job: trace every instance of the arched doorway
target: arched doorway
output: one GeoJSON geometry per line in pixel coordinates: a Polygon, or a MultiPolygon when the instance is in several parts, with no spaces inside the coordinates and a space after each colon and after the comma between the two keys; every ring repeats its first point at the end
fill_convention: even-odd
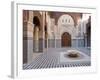
{"type": "Polygon", "coordinates": [[[63,39],[61,41],[62,47],[70,47],[71,45],[71,35],[69,33],[65,32],[66,33],[63,33],[61,37],[63,39]]]}
{"type": "Polygon", "coordinates": [[[33,49],[34,47],[33,51],[35,52],[39,52],[39,38],[40,26],[40,21],[38,17],[36,16],[34,16],[33,19],[34,28],[33,37],[34,35],[33,42],[33,49]]]}
{"type": "Polygon", "coordinates": [[[47,34],[48,36],[47,31],[47,27],[46,24],[44,28],[45,36],[45,48],[47,48],[47,34]]]}
{"type": "Polygon", "coordinates": [[[90,47],[91,43],[91,29],[90,25],[87,29],[87,47],[90,47]]]}

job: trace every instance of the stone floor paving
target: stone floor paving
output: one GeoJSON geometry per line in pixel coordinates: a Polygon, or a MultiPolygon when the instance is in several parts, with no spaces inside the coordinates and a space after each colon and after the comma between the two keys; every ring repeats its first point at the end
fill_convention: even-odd
{"type": "Polygon", "coordinates": [[[90,57],[90,60],[91,58],[90,50],[91,52],[90,48],[82,48],[84,47],[80,48],[72,48],[68,47],[70,48],[66,47],[68,48],[50,48],[47,50],[42,54],[41,54],[35,58],[34,58],[32,63],[28,64],[24,64],[23,67],[24,70],[31,69],[39,69],[48,68],[52,68],[67,67],[75,67],[79,66],[77,67],[82,66],[90,66],[91,64],[91,60],[90,61],[86,62],[82,62],[78,63],[77,62],[71,63],[72,62],[68,63],[67,62],[63,64],[61,63],[60,62],[59,57],[61,52],[67,52],[69,50],[77,50],[82,52],[86,55],[90,57]]]}

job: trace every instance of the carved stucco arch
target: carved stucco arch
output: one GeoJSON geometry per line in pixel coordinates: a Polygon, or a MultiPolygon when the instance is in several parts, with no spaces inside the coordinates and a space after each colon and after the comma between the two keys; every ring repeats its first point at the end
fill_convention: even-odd
{"type": "Polygon", "coordinates": [[[33,19],[34,17],[35,16],[36,17],[38,18],[40,23],[39,28],[39,38],[42,38],[42,33],[43,29],[42,31],[43,27],[43,23],[42,20],[43,18],[40,12],[38,11],[34,11],[33,14],[34,16],[33,15],[33,19]]]}
{"type": "Polygon", "coordinates": [[[72,38],[74,35],[73,30],[75,30],[75,26],[74,28],[75,23],[73,18],[69,15],[67,14],[63,14],[65,15],[61,15],[58,20],[58,29],[60,30],[58,30],[60,34],[59,33],[59,37],[61,40],[61,36],[64,32],[68,32],[71,36],[72,38]],[[65,21],[67,20],[71,20],[69,22],[65,21]],[[63,21],[65,22],[62,22],[63,21]]]}

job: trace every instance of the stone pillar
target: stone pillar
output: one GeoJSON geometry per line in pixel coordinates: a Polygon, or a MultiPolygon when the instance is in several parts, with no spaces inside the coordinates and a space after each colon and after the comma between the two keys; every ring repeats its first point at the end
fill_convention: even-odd
{"type": "Polygon", "coordinates": [[[27,60],[28,64],[32,62],[33,56],[33,26],[34,28],[33,21],[33,11],[29,11],[29,16],[27,28],[27,38],[28,36],[27,43],[27,56],[28,62],[27,60]]]}
{"type": "Polygon", "coordinates": [[[37,52],[39,51],[39,31],[38,26],[35,26],[34,33],[34,43],[35,47],[34,45],[34,51],[37,52]]]}
{"type": "Polygon", "coordinates": [[[54,25],[54,43],[55,43],[54,47],[56,48],[56,37],[57,31],[57,27],[58,26],[54,25]]]}
{"type": "Polygon", "coordinates": [[[28,15],[29,11],[25,10],[23,10],[23,64],[29,63],[28,62],[28,60],[27,53],[28,55],[27,44],[28,46],[27,42],[28,36],[27,35],[27,31],[28,19],[28,15]]]}
{"type": "Polygon", "coordinates": [[[49,29],[50,25],[49,27],[50,21],[50,17],[48,13],[49,12],[46,12],[46,16],[47,24],[47,37],[46,35],[47,41],[47,50],[48,48],[48,35],[49,31],[48,33],[49,29]]]}
{"type": "Polygon", "coordinates": [[[44,52],[45,44],[45,30],[44,32],[45,28],[44,30],[45,24],[45,12],[43,10],[42,14],[42,18],[43,16],[42,21],[43,25],[42,23],[43,31],[43,50],[44,52]]]}

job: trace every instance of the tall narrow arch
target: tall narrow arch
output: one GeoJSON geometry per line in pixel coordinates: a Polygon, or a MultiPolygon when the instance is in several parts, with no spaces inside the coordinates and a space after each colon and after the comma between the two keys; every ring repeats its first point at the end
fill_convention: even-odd
{"type": "Polygon", "coordinates": [[[71,36],[68,32],[64,32],[61,37],[61,43],[62,47],[70,47],[71,45],[71,36]]]}
{"type": "MultiPolygon", "coordinates": [[[[39,34],[40,26],[40,21],[38,17],[39,16],[34,16],[33,19],[34,28],[33,31],[34,29],[33,33],[34,37],[38,37],[37,36],[35,36],[35,32],[36,34],[38,30],[38,34],[39,34]]],[[[38,35],[38,36],[39,36],[39,35],[38,35]]]]}
{"type": "Polygon", "coordinates": [[[90,47],[91,43],[91,29],[90,25],[87,29],[87,46],[90,47]]]}
{"type": "Polygon", "coordinates": [[[33,19],[33,24],[36,26],[40,26],[40,21],[38,17],[36,16],[34,16],[33,19]]]}
{"type": "Polygon", "coordinates": [[[36,16],[34,16],[33,19],[34,28],[33,31],[34,29],[33,34],[34,37],[33,44],[34,42],[33,47],[34,47],[33,51],[38,52],[39,52],[39,35],[40,25],[40,21],[38,17],[36,16]]]}

